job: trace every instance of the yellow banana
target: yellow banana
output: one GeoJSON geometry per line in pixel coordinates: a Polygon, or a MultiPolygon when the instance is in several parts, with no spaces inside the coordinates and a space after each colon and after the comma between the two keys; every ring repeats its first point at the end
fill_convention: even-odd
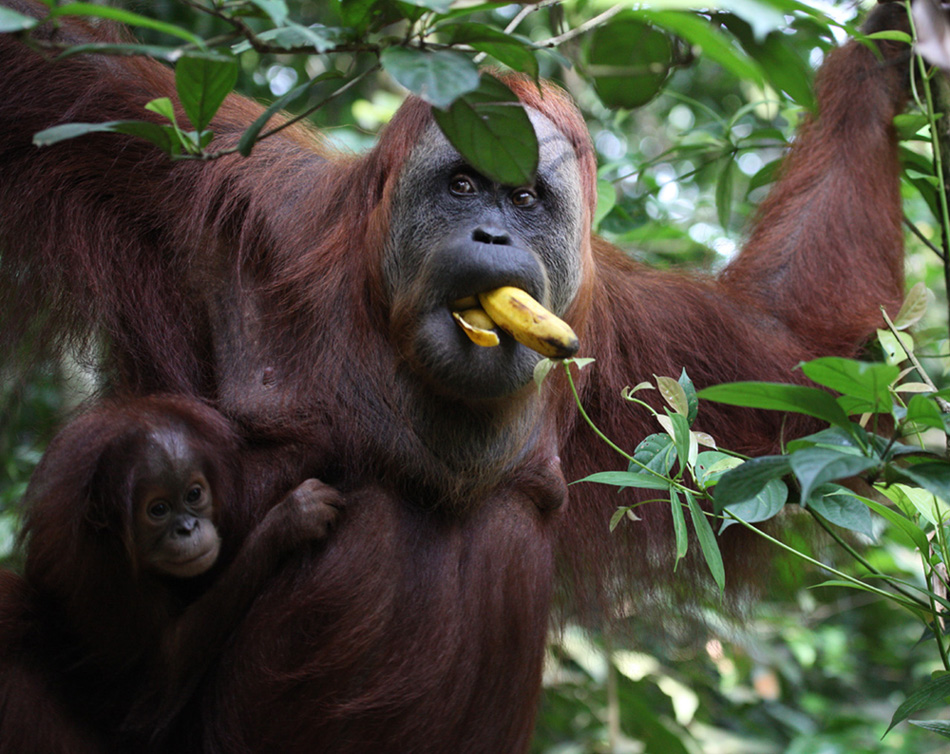
{"type": "Polygon", "coordinates": [[[578,351],[579,345],[577,337],[569,325],[547,310],[523,290],[510,286],[505,286],[477,295],[481,305],[492,321],[519,342],[544,356],[551,358],[568,358],[578,351]]]}
{"type": "Polygon", "coordinates": [[[462,311],[453,311],[452,316],[471,340],[477,345],[485,347],[493,347],[500,344],[499,335],[494,330],[495,324],[487,314],[481,308],[470,308],[462,311]]]}

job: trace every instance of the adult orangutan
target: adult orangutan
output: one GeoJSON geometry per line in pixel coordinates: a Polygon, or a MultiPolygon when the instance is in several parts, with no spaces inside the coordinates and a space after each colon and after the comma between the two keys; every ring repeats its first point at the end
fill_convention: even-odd
{"type": "MultiPolygon", "coordinates": [[[[643,521],[611,536],[606,524],[618,501],[615,490],[579,485],[568,496],[563,482],[619,465],[613,454],[578,423],[564,384],[529,385],[536,354],[501,331],[496,348],[474,344],[452,316],[481,295],[509,285],[525,292],[574,327],[584,354],[598,359],[580,381],[586,409],[608,435],[632,446],[653,430],[647,418],[619,405],[619,390],[652,374],[678,374],[684,366],[698,386],[739,379],[789,380],[798,361],[826,354],[852,355],[902,293],[901,215],[893,118],[904,102],[902,66],[879,62],[869,48],[852,43],[830,56],[818,77],[819,116],[804,127],[741,255],[716,279],[646,269],[590,234],[596,160],[581,117],[560,91],[514,78],[506,79],[527,108],[541,141],[540,167],[531,186],[499,186],[472,170],[443,138],[424,102],[409,99],[369,153],[358,157],[337,156],[307,131],[290,129],[260,143],[248,160],[232,157],[204,164],[170,162],[144,141],[102,133],[41,150],[31,146],[31,134],[57,123],[142,118],[145,101],[175,94],[169,70],[144,60],[76,56],[52,65],[11,38],[0,38],[0,192],[4,335],[11,340],[43,316],[40,334],[63,343],[96,331],[111,345],[102,367],[116,388],[135,393],[174,392],[203,397],[241,427],[251,448],[243,457],[252,500],[265,501],[313,476],[344,490],[348,516],[320,555],[288,564],[268,583],[184,713],[173,750],[220,752],[522,752],[530,741],[558,561],[569,609],[592,611],[613,599],[637,596],[669,565],[665,515],[649,508],[643,521]]],[[[709,405],[701,426],[728,447],[749,452],[770,451],[780,435],[780,417],[709,405]]],[[[259,107],[231,97],[213,123],[218,147],[234,144],[259,107]]],[[[104,36],[79,22],[64,21],[58,38],[77,42],[104,36]]],[[[881,8],[877,27],[894,23],[900,12],[881,8]]],[[[907,55],[897,44],[883,43],[885,58],[907,55]]]]}

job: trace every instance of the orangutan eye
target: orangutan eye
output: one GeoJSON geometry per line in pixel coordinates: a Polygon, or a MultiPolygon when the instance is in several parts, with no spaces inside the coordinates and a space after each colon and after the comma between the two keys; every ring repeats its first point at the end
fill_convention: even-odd
{"type": "Polygon", "coordinates": [[[158,520],[164,518],[169,514],[171,509],[168,503],[164,501],[157,501],[149,506],[147,511],[150,518],[158,520]]]}
{"type": "Polygon", "coordinates": [[[450,193],[457,196],[467,196],[476,194],[476,189],[471,179],[464,175],[456,175],[450,180],[449,189],[450,193]]]}
{"type": "Polygon", "coordinates": [[[523,208],[534,206],[537,201],[537,196],[532,190],[525,188],[520,188],[512,192],[511,197],[511,201],[516,207],[523,208]]]}
{"type": "Polygon", "coordinates": [[[201,499],[203,490],[200,485],[194,485],[187,493],[185,499],[187,503],[192,504],[196,503],[201,499]]]}

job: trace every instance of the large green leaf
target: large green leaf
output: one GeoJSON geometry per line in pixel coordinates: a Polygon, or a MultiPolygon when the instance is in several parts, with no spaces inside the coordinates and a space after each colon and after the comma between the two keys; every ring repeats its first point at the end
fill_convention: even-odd
{"type": "Polygon", "coordinates": [[[890,413],[892,405],[889,387],[898,377],[900,370],[896,365],[863,362],[837,357],[824,357],[802,364],[802,370],[807,376],[817,383],[836,391],[854,400],[847,403],[850,413],[890,413]]]}
{"type": "Polygon", "coordinates": [[[786,484],[778,479],[771,479],[752,499],[728,505],[723,509],[724,519],[719,531],[720,535],[728,527],[737,523],[736,518],[730,518],[728,514],[733,514],[737,518],[747,523],[757,523],[771,519],[781,511],[788,499],[788,489],[786,484]]]}
{"type": "Polygon", "coordinates": [[[636,108],[651,100],[659,92],[669,75],[672,57],[672,46],[668,36],[638,19],[635,14],[624,14],[599,27],[591,34],[587,70],[593,75],[595,87],[605,105],[614,108],[636,108]]]}
{"type": "Polygon", "coordinates": [[[879,462],[875,459],[841,452],[834,449],[814,447],[796,451],[788,457],[791,468],[801,486],[801,500],[807,504],[813,490],[828,482],[857,475],[873,467],[879,462]]]}
{"type": "Polygon", "coordinates": [[[450,50],[424,50],[400,47],[390,47],[383,51],[381,58],[382,66],[393,78],[414,94],[424,99],[436,108],[445,109],[461,96],[475,90],[479,85],[479,73],[474,63],[463,54],[450,50]]]}
{"type": "Polygon", "coordinates": [[[188,54],[181,57],[175,65],[176,88],[182,105],[195,130],[201,131],[205,129],[227,96],[235,86],[238,76],[237,60],[231,56],[196,54],[188,54]]]}
{"type": "Polygon", "coordinates": [[[808,507],[831,523],[851,531],[856,531],[873,539],[874,535],[870,512],[868,508],[849,490],[838,485],[826,485],[816,490],[808,500],[808,507]]]}
{"type": "Polygon", "coordinates": [[[850,420],[831,394],[817,388],[779,383],[755,382],[737,382],[707,387],[699,392],[699,398],[738,406],[794,412],[811,416],[839,426],[850,427],[850,420]]]}
{"type": "Polygon", "coordinates": [[[538,163],[538,141],[527,112],[512,92],[494,77],[483,75],[478,89],[462,96],[447,110],[434,109],[433,114],[437,123],[452,144],[471,166],[490,179],[506,185],[519,186],[533,183],[538,163]]]}
{"type": "Polygon", "coordinates": [[[716,486],[714,500],[716,513],[721,512],[726,506],[748,501],[756,497],[770,481],[781,478],[791,470],[788,456],[765,456],[752,459],[723,474],[716,486]]]}

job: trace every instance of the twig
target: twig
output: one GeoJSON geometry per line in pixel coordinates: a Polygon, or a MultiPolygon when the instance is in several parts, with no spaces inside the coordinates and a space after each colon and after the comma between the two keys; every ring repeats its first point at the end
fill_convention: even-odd
{"type": "Polygon", "coordinates": [[[629,5],[623,4],[618,4],[589,20],[577,27],[562,34],[537,43],[533,46],[537,49],[556,47],[561,44],[585,33],[596,27],[601,25],[625,9],[629,8],[629,5]]]}
{"type": "Polygon", "coordinates": [[[926,246],[942,260],[946,262],[945,256],[942,250],[935,244],[924,236],[918,227],[905,215],[903,221],[905,226],[926,246]]]}

